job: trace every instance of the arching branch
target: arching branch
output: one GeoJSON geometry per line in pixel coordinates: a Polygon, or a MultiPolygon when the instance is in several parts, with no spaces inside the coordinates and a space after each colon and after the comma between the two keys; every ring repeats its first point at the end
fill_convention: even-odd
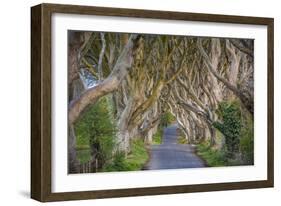
{"type": "Polygon", "coordinates": [[[251,57],[253,57],[253,49],[244,44],[243,43],[241,40],[235,39],[230,39],[229,41],[238,49],[242,52],[250,56],[251,57]]]}
{"type": "Polygon", "coordinates": [[[231,84],[228,80],[223,77],[217,72],[217,68],[215,68],[212,64],[209,56],[204,49],[202,43],[202,39],[199,38],[197,42],[198,48],[200,52],[203,57],[207,67],[212,74],[220,81],[239,98],[244,105],[251,114],[253,114],[254,113],[253,100],[252,98],[249,98],[246,96],[241,92],[239,90],[235,85],[231,84]]]}
{"type": "Polygon", "coordinates": [[[79,99],[72,101],[69,106],[69,122],[70,124],[74,123],[79,116],[82,111],[90,104],[95,102],[101,97],[117,89],[121,82],[127,74],[132,65],[133,56],[133,52],[136,42],[138,38],[138,35],[133,34],[124,48],[117,61],[111,73],[104,81],[100,83],[96,86],[84,92],[79,99]]]}

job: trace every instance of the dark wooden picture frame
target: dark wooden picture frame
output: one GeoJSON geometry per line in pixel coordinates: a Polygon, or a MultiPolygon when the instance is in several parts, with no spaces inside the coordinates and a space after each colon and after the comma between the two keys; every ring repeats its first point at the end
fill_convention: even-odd
{"type": "Polygon", "coordinates": [[[272,18],[250,17],[207,14],[143,10],[95,7],[68,5],[46,4],[41,4],[31,8],[31,197],[42,202],[102,198],[131,196],[197,192],[227,190],[258,188],[273,187],[274,181],[274,121],[274,92],[273,71],[274,21],[272,18]],[[215,22],[239,24],[264,25],[267,26],[267,51],[268,99],[268,109],[267,113],[268,117],[268,123],[267,140],[268,144],[267,151],[267,180],[224,183],[188,185],[177,186],[173,185],[168,186],[127,189],[119,189],[88,191],[53,193],[51,189],[51,179],[52,175],[51,168],[52,163],[51,160],[51,123],[52,119],[51,110],[51,100],[52,96],[51,91],[51,16],[55,13],[61,13],[85,15],[113,16],[178,20],[199,22],[215,22]]]}

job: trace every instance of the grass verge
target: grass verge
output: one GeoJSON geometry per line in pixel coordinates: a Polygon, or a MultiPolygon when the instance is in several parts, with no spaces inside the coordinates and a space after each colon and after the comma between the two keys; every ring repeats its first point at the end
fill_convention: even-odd
{"type": "Polygon", "coordinates": [[[126,157],[125,157],[124,153],[116,153],[111,163],[104,166],[102,170],[103,172],[118,171],[134,171],[141,170],[147,161],[149,157],[148,152],[143,141],[140,139],[136,139],[131,142],[131,150],[130,154],[126,157]]]}
{"type": "Polygon", "coordinates": [[[188,143],[187,139],[183,136],[179,136],[177,139],[177,143],[180,144],[187,144],[188,143]]]}
{"type": "Polygon", "coordinates": [[[158,129],[156,133],[153,135],[152,139],[152,143],[153,145],[157,145],[162,144],[162,141],[163,129],[158,129]]]}
{"type": "Polygon", "coordinates": [[[223,166],[227,166],[228,164],[227,160],[226,160],[224,152],[216,149],[210,148],[208,144],[207,143],[203,143],[198,145],[197,146],[197,153],[201,158],[205,160],[208,166],[213,167],[223,166]]]}

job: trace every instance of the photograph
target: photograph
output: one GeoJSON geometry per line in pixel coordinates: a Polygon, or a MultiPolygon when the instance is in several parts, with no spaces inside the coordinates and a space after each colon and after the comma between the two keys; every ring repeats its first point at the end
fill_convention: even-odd
{"type": "Polygon", "coordinates": [[[76,5],[43,3],[31,7],[31,61],[31,113],[30,178],[31,198],[43,202],[143,196],[265,188],[274,187],[274,97],[274,17],[244,13],[220,12],[184,10],[149,9],[126,7],[102,7],[95,5],[76,5]]]}
{"type": "Polygon", "coordinates": [[[68,174],[107,172],[119,172],[155,170],[219,167],[254,165],[254,39],[206,37],[180,35],[121,33],[112,32],[68,30],[67,34],[68,110],[68,143],[67,148],[68,154],[68,174]]]}

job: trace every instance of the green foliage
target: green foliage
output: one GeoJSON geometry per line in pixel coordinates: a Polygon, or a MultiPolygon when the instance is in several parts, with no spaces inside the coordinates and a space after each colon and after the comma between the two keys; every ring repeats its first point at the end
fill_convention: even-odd
{"type": "Polygon", "coordinates": [[[152,139],[152,143],[153,145],[157,145],[162,144],[162,140],[163,130],[162,128],[158,128],[157,132],[153,135],[152,139]]]}
{"type": "Polygon", "coordinates": [[[224,135],[217,129],[215,129],[216,137],[216,146],[220,148],[224,146],[225,140],[224,135]]]}
{"type": "MultiPolygon", "coordinates": [[[[251,114],[245,112],[238,101],[232,101],[230,102],[223,102],[219,104],[218,113],[221,122],[216,122],[212,125],[216,128],[223,134],[225,140],[225,144],[221,151],[216,151],[225,156],[225,165],[238,165],[247,164],[245,165],[253,164],[254,158],[254,139],[253,120],[251,114]]],[[[207,154],[205,159],[208,159],[207,154]]],[[[217,131],[217,135],[219,134],[217,131]]]]}
{"type": "MultiPolygon", "coordinates": [[[[115,135],[116,131],[114,119],[111,114],[108,104],[107,97],[103,97],[97,102],[89,107],[83,114],[81,118],[76,122],[75,127],[75,131],[77,138],[77,148],[83,148],[87,147],[87,146],[91,148],[91,156],[94,156],[99,159],[102,164],[111,159],[112,157],[112,152],[116,143],[115,142],[115,135]]],[[[88,157],[88,161],[92,157],[88,157]]]]}
{"type": "Polygon", "coordinates": [[[157,132],[153,135],[152,140],[152,144],[157,145],[161,144],[162,143],[163,129],[174,122],[175,121],[175,117],[169,112],[166,112],[162,114],[160,119],[160,123],[158,127],[157,132]]]}
{"type": "Polygon", "coordinates": [[[242,162],[243,160],[244,164],[253,164],[254,160],[254,131],[253,122],[252,118],[248,115],[249,116],[246,116],[243,122],[243,126],[241,131],[240,144],[240,149],[242,157],[242,162]]]}
{"type": "Polygon", "coordinates": [[[160,126],[163,127],[167,127],[167,126],[175,121],[175,117],[169,112],[166,112],[161,115],[160,126]]]}
{"type": "Polygon", "coordinates": [[[142,169],[144,165],[147,161],[149,157],[148,152],[142,139],[138,138],[138,139],[133,140],[131,146],[131,152],[128,156],[126,160],[127,163],[129,167],[129,170],[138,170],[142,169]]]}
{"type": "Polygon", "coordinates": [[[140,139],[136,139],[131,142],[131,153],[126,157],[125,158],[125,154],[121,152],[117,152],[114,156],[113,161],[110,163],[105,165],[102,171],[106,172],[113,171],[132,171],[141,170],[145,164],[149,157],[148,155],[148,151],[146,150],[144,142],[140,139]]]}
{"type": "Polygon", "coordinates": [[[91,152],[89,148],[87,149],[77,149],[76,152],[77,158],[79,162],[83,164],[84,163],[88,162],[91,158],[91,152]]]}
{"type": "Polygon", "coordinates": [[[212,125],[216,128],[224,135],[227,151],[227,156],[231,158],[239,151],[239,147],[241,131],[242,126],[241,119],[241,115],[240,106],[239,102],[235,101],[231,101],[233,102],[222,102],[219,104],[218,113],[222,120],[222,122],[216,122],[212,125]]]}
{"type": "Polygon", "coordinates": [[[227,159],[225,155],[225,151],[224,150],[220,150],[216,149],[210,147],[208,143],[203,143],[198,145],[197,146],[197,154],[203,158],[206,162],[208,166],[216,167],[219,166],[227,166],[228,164],[228,163],[227,159]]]}
{"type": "Polygon", "coordinates": [[[111,163],[105,164],[103,168],[102,169],[103,172],[122,171],[128,171],[128,169],[129,169],[127,164],[126,163],[125,159],[125,154],[122,152],[118,152],[114,155],[113,160],[111,163]]]}
{"type": "Polygon", "coordinates": [[[177,143],[180,144],[187,144],[188,142],[188,141],[184,136],[180,135],[177,140],[177,143]]]}
{"type": "Polygon", "coordinates": [[[90,145],[88,144],[89,145],[83,144],[79,144],[81,145],[76,144],[76,150],[87,150],[88,149],[89,150],[90,149],[90,145]]]}

